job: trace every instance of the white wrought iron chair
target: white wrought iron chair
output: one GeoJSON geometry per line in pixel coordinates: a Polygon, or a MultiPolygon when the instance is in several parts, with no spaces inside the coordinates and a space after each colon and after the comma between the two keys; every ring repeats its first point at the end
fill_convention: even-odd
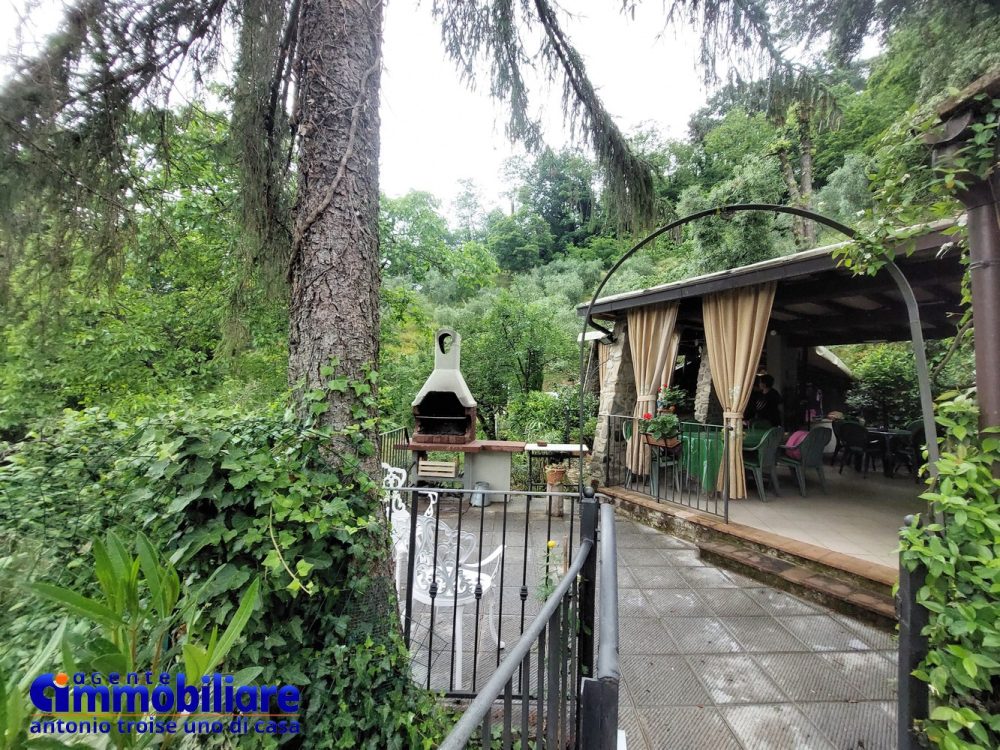
{"type": "MultiPolygon", "coordinates": [[[[464,611],[467,606],[488,597],[488,624],[493,641],[502,649],[506,645],[499,639],[495,609],[495,583],[505,547],[500,545],[488,555],[481,558],[475,555],[478,546],[475,534],[466,531],[458,532],[435,517],[438,492],[425,492],[430,500],[428,508],[417,520],[414,565],[413,600],[438,609],[456,608],[454,640],[455,654],[452,677],[455,685],[461,686],[463,669],[464,611]]],[[[403,502],[399,489],[405,482],[405,471],[384,465],[385,477],[383,483],[388,495],[391,532],[395,555],[397,595],[405,608],[405,578],[403,573],[408,551],[411,517],[403,502]]],[[[402,611],[403,619],[410,614],[402,611]]]]}
{"type": "MultiPolygon", "coordinates": [[[[406,581],[403,576],[404,566],[409,541],[408,537],[411,524],[409,511],[399,490],[406,484],[408,474],[405,470],[383,463],[383,487],[386,492],[385,497],[386,509],[395,559],[395,576],[397,593],[401,592],[406,581]]],[[[420,493],[429,496],[429,504],[423,515],[433,519],[439,494],[432,492],[420,493]]],[[[418,535],[420,530],[418,525],[418,535]]]]}

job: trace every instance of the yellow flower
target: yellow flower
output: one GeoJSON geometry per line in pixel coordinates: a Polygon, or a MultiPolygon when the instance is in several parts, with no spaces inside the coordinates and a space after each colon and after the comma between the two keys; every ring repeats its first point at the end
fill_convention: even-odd
{"type": "Polygon", "coordinates": [[[550,540],[547,542],[547,546],[550,550],[551,549],[555,548],[557,546],[557,542],[554,540],[550,540]]]}

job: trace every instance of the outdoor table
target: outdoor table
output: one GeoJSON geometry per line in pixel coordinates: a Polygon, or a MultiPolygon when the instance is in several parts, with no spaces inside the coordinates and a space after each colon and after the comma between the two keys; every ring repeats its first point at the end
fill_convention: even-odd
{"type": "Polygon", "coordinates": [[[535,458],[544,459],[540,465],[544,466],[546,462],[552,460],[559,461],[589,453],[589,448],[584,444],[548,444],[528,443],[523,447],[528,457],[527,484],[527,491],[531,492],[534,488],[539,486],[545,489],[544,479],[540,482],[533,481],[533,463],[535,458]]]}
{"type": "Polygon", "coordinates": [[[697,432],[682,432],[680,437],[682,448],[682,464],[687,474],[696,478],[706,492],[713,492],[716,487],[716,483],[724,452],[723,437],[722,431],[709,432],[699,431],[697,432]]]}
{"type": "Polygon", "coordinates": [[[869,435],[876,436],[882,439],[884,451],[883,466],[883,473],[888,477],[892,476],[892,468],[891,439],[896,436],[910,436],[910,432],[902,429],[874,429],[868,428],[869,435]]]}

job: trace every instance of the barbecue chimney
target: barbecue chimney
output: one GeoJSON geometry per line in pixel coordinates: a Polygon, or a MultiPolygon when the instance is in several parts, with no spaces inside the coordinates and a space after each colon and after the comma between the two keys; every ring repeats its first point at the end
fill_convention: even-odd
{"type": "Polygon", "coordinates": [[[444,328],[435,333],[435,368],[412,403],[415,425],[413,442],[448,445],[459,445],[473,442],[476,437],[476,402],[466,384],[460,370],[460,335],[452,329],[444,328]]]}

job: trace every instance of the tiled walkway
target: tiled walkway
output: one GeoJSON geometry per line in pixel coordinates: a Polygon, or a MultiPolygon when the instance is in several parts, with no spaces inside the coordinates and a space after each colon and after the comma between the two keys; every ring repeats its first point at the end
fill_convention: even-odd
{"type": "Polygon", "coordinates": [[[702,563],[695,548],[685,542],[633,522],[618,519],[620,652],[623,677],[620,699],[620,726],[625,730],[629,750],[863,750],[887,750],[895,747],[896,656],[894,639],[887,634],[737,574],[702,563]]]}

